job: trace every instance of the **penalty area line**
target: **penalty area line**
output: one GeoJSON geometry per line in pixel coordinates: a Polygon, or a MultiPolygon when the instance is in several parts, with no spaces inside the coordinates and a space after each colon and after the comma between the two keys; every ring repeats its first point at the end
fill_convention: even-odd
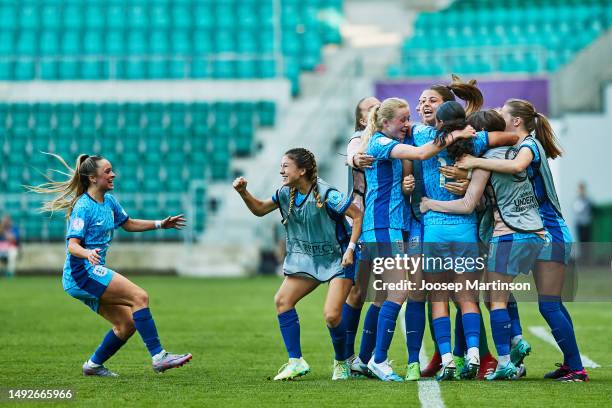
{"type": "MultiPolygon", "coordinates": [[[[435,380],[421,380],[417,381],[419,399],[422,407],[427,408],[446,408],[442,398],[440,387],[437,381],[435,380]]],[[[425,346],[423,342],[420,352],[419,357],[421,367],[422,366],[426,366],[428,362],[428,357],[425,350],[425,346]]],[[[400,319],[400,324],[404,338],[406,341],[405,311],[405,307],[402,307],[399,317],[400,319]]]]}

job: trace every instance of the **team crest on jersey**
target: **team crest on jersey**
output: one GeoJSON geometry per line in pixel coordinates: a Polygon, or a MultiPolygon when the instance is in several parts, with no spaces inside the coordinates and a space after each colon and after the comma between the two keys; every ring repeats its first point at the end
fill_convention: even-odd
{"type": "Polygon", "coordinates": [[[108,274],[108,269],[103,266],[99,265],[95,265],[97,266],[94,266],[93,273],[94,274],[98,276],[103,277],[108,274]]]}
{"type": "Polygon", "coordinates": [[[78,218],[74,218],[71,223],[71,229],[74,231],[80,231],[82,230],[84,226],[84,222],[83,219],[76,217],[78,218]]]}
{"type": "Polygon", "coordinates": [[[398,240],[396,241],[397,251],[402,253],[405,252],[406,252],[405,244],[402,240],[398,240]]]}
{"type": "Polygon", "coordinates": [[[420,243],[420,237],[417,235],[418,236],[414,236],[409,239],[409,248],[414,249],[418,248],[420,243]]]}

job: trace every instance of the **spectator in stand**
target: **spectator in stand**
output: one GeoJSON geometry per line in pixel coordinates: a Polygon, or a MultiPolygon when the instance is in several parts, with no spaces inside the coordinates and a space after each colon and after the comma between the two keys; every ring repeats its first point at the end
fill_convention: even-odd
{"type": "Polygon", "coordinates": [[[5,215],[0,222],[0,260],[7,262],[6,263],[6,274],[9,278],[15,275],[16,265],[19,249],[19,229],[14,225],[10,215],[5,215]]]}
{"type": "Polygon", "coordinates": [[[588,264],[591,262],[590,257],[589,244],[592,240],[592,219],[593,205],[587,193],[586,183],[583,181],[578,184],[578,196],[573,205],[573,209],[575,218],[576,229],[578,240],[581,244],[580,249],[580,258],[583,263],[588,264]]]}

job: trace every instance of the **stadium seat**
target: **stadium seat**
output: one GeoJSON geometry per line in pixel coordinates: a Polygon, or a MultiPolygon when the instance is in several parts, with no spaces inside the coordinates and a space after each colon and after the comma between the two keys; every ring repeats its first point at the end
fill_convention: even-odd
{"type": "Polygon", "coordinates": [[[406,40],[401,48],[402,54],[400,65],[388,70],[395,77],[404,75],[415,76],[437,75],[440,71],[440,64],[431,61],[446,59],[452,64],[444,69],[460,73],[490,73],[495,67],[503,72],[537,73],[544,71],[555,71],[570,60],[578,52],[589,45],[611,24],[601,7],[592,4],[562,0],[543,0],[535,3],[514,1],[505,3],[503,8],[496,2],[478,2],[470,0],[457,0],[448,7],[440,11],[419,14],[414,26],[414,35],[406,40]],[[411,61],[411,54],[418,50],[427,56],[427,63],[411,61]],[[490,47],[477,57],[472,56],[474,47],[490,47]],[[537,52],[525,52],[525,47],[537,52]]]}
{"type": "MultiPolygon", "coordinates": [[[[200,179],[227,180],[233,156],[247,156],[253,153],[256,126],[274,126],[276,105],[270,101],[239,102],[219,101],[211,104],[207,102],[181,103],[63,103],[5,103],[0,105],[0,138],[5,143],[0,146],[0,157],[6,165],[0,173],[0,194],[23,193],[23,184],[37,184],[45,181],[43,175],[34,169],[60,169],[59,162],[39,152],[54,152],[65,158],[71,166],[79,153],[101,154],[111,161],[118,175],[117,193],[129,213],[134,211],[137,202],[145,197],[155,197],[149,214],[159,218],[171,209],[176,209],[182,195],[188,191],[190,181],[200,179]],[[168,202],[157,198],[161,194],[167,195],[172,207],[163,206],[168,202]],[[32,169],[22,166],[27,160],[32,169]]],[[[31,217],[26,209],[15,218],[26,230],[25,241],[63,240],[64,226],[43,217],[31,217]]],[[[196,222],[204,228],[205,212],[196,222]]],[[[133,233],[130,239],[136,240],[143,238],[133,233]]],[[[37,196],[33,205],[40,205],[37,196]]],[[[165,235],[158,238],[168,239],[165,235]]]]}
{"type": "Polygon", "coordinates": [[[0,78],[12,80],[28,80],[37,77],[48,80],[119,78],[123,79],[202,78],[273,78],[278,72],[271,60],[271,55],[281,48],[287,57],[296,57],[298,61],[289,63],[294,68],[287,73],[296,94],[298,90],[300,70],[312,70],[320,61],[321,49],[326,43],[340,43],[339,21],[342,1],[282,2],[281,24],[283,31],[280,41],[275,34],[274,2],[270,0],[202,1],[106,1],[71,0],[63,2],[41,1],[7,2],[0,3],[0,20],[3,24],[0,34],[0,55],[12,57],[0,62],[0,78]],[[164,57],[169,61],[178,56],[185,57],[185,61],[180,63],[176,61],[166,64],[143,58],[144,63],[128,63],[130,57],[141,58],[145,56],[164,57]],[[226,55],[224,62],[204,63],[205,59],[221,53],[232,55],[233,62],[226,55]],[[40,65],[40,69],[33,69],[18,60],[20,55],[40,65]],[[101,65],[84,63],[87,54],[106,61],[101,65]],[[107,68],[116,64],[108,58],[123,58],[117,70],[107,68]],[[185,69],[185,65],[191,58],[190,69],[185,69]]]}

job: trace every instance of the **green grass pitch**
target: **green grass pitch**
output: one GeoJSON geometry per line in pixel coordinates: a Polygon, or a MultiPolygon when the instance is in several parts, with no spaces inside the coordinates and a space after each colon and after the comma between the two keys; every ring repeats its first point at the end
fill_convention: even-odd
{"type": "MultiPolygon", "coordinates": [[[[106,365],[121,376],[117,379],[92,378],[81,376],[81,365],[91,354],[109,327],[105,321],[63,292],[60,278],[36,278],[0,279],[0,388],[71,389],[76,391],[75,400],[68,402],[21,402],[19,406],[51,406],[56,405],[96,407],[135,406],[215,406],[219,407],[254,406],[335,406],[339,407],[396,406],[412,407],[420,405],[417,383],[384,383],[366,379],[331,382],[332,348],[322,314],[323,299],[327,289],[324,285],[296,307],[300,316],[303,354],[311,366],[312,372],[297,382],[274,382],[270,380],[286,359],[273,305],[273,296],[280,282],[280,278],[196,279],[164,277],[136,277],[135,281],[149,292],[152,309],[164,347],[170,351],[194,353],[193,361],[184,367],[158,375],[152,371],[148,354],[137,333],[106,365]]],[[[612,312],[610,303],[584,303],[567,305],[573,318],[581,351],[603,367],[590,370],[590,383],[561,384],[543,380],[541,376],[560,360],[560,352],[528,332],[528,326],[546,326],[534,303],[519,304],[526,339],[533,345],[532,355],[527,358],[528,377],[519,381],[488,383],[480,381],[440,383],[442,400],[447,407],[516,406],[606,406],[612,387],[611,322],[612,312]]],[[[398,329],[389,355],[399,373],[405,374],[406,349],[403,337],[398,329]]],[[[426,347],[430,353],[433,346],[426,333],[426,347]]]]}

